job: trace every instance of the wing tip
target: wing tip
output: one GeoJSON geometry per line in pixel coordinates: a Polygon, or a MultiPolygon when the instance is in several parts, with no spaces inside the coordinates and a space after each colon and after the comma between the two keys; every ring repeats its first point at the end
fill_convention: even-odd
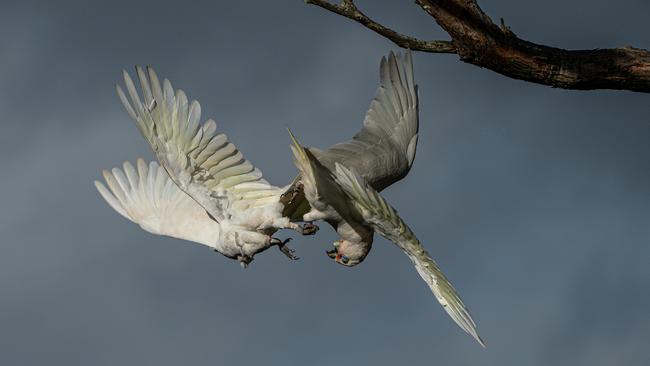
{"type": "Polygon", "coordinates": [[[93,183],[96,188],[96,189],[101,190],[101,189],[105,189],[105,187],[103,183],[98,180],[94,180],[93,183]]]}
{"type": "Polygon", "coordinates": [[[485,349],[487,348],[486,344],[482,338],[477,334],[475,337],[474,335],[474,337],[479,344],[480,344],[483,349],[485,349]]]}
{"type": "Polygon", "coordinates": [[[290,146],[295,157],[305,161],[309,159],[307,157],[305,151],[305,150],[296,137],[292,132],[290,128],[287,128],[287,130],[291,139],[292,143],[290,146]]]}

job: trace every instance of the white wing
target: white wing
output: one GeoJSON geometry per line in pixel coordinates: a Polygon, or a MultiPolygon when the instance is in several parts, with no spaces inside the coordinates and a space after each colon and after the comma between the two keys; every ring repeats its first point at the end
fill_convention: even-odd
{"type": "Polygon", "coordinates": [[[142,159],[138,159],[136,169],[128,162],[123,163],[123,171],[116,167],[110,171],[104,170],[103,174],[108,187],[95,180],[95,185],[101,195],[112,208],[126,218],[139,225],[145,230],[151,233],[197,242],[214,248],[219,238],[219,224],[210,218],[204,209],[176,186],[169,178],[166,172],[155,162],[151,162],[148,166],[142,159]]]}
{"type": "Polygon", "coordinates": [[[149,67],[146,71],[140,67],[136,67],[144,99],[142,102],[135,86],[128,73],[124,71],[124,80],[130,100],[118,84],[117,92],[127,111],[151,146],[160,162],[175,183],[206,210],[210,215],[218,221],[228,217],[228,211],[233,208],[244,210],[249,207],[277,202],[282,190],[271,185],[262,178],[262,173],[252,165],[222,133],[217,133],[216,123],[211,119],[200,125],[201,108],[197,101],[189,102],[183,90],[174,91],[169,81],[165,79],[161,85],[155,71],[149,67]]]}
{"type": "Polygon", "coordinates": [[[323,151],[318,149],[310,148],[318,160],[333,172],[337,162],[355,170],[359,174],[373,187],[379,191],[405,177],[411,168],[415,157],[418,135],[418,101],[417,84],[415,86],[411,53],[407,52],[403,57],[394,55],[391,51],[388,57],[382,58],[380,65],[380,85],[365,117],[362,129],[352,139],[335,145],[323,151]]]}
{"type": "MultiPolygon", "coordinates": [[[[380,61],[380,85],[365,117],[362,129],[350,140],[336,144],[324,151],[310,146],[309,150],[325,168],[333,172],[337,162],[355,170],[375,189],[380,191],[405,177],[411,169],[415,156],[418,137],[419,122],[418,111],[418,89],[414,79],[412,56],[409,50],[402,56],[391,53],[380,61]]],[[[285,201],[284,215],[294,220],[300,219],[310,208],[297,184],[302,181],[301,177],[291,187],[285,201]]]]}
{"type": "Polygon", "coordinates": [[[468,310],[452,285],[442,272],[436,263],[430,256],[405,222],[399,217],[394,209],[371,187],[358,175],[340,164],[336,164],[335,179],[361,212],[365,220],[374,227],[376,231],[399,246],[411,260],[420,275],[428,285],[440,303],[456,324],[473,337],[484,347],[486,346],[478,334],[475,324],[468,310]]]}

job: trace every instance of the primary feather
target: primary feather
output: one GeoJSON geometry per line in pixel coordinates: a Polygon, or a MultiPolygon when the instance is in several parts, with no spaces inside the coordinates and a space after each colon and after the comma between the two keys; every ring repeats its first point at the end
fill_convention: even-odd
{"type": "Polygon", "coordinates": [[[217,132],[216,123],[211,119],[200,125],[201,107],[197,101],[190,101],[181,89],[174,91],[170,82],[166,79],[161,83],[153,68],[142,69],[139,65],[136,69],[143,96],[142,101],[128,72],[123,73],[127,93],[118,85],[116,89],[122,103],[155,153],[158,159],[173,181],[218,221],[228,219],[228,212],[233,209],[243,211],[250,207],[258,207],[268,203],[276,203],[283,190],[268,183],[262,176],[261,171],[253,166],[233,144],[229,142],[225,134],[217,132]]]}
{"type": "Polygon", "coordinates": [[[310,150],[324,166],[333,171],[337,162],[355,169],[373,188],[380,191],[405,177],[411,168],[414,161],[418,137],[419,122],[418,111],[418,91],[414,79],[412,56],[410,52],[397,56],[391,52],[387,58],[383,57],[380,63],[380,85],[365,116],[362,129],[350,140],[336,144],[325,150],[310,148],[310,150]]]}
{"type": "Polygon", "coordinates": [[[137,159],[136,169],[128,162],[123,163],[123,171],[116,167],[110,171],[104,169],[103,174],[106,185],[96,180],[95,185],[101,195],[114,210],[127,219],[137,224],[143,229],[153,234],[162,235],[192,241],[215,248],[220,231],[218,223],[209,218],[205,210],[174,184],[169,178],[166,172],[155,162],[145,163],[143,159],[137,159]]]}
{"type": "Polygon", "coordinates": [[[182,90],[174,90],[168,79],[161,82],[153,69],[136,67],[142,95],[142,100],[129,73],[123,72],[125,90],[118,85],[117,92],[126,110],[155,153],[160,165],[152,163],[148,169],[139,162],[137,171],[129,164],[124,164],[124,171],[117,169],[104,174],[109,190],[102,183],[95,183],[99,192],[118,213],[139,224],[144,229],[153,233],[195,241],[211,246],[221,253],[246,265],[252,261],[254,255],[273,245],[278,245],[288,257],[295,258],[281,240],[271,237],[278,229],[289,228],[303,232],[302,228],[282,215],[283,205],[278,201],[285,189],[269,184],[262,175],[222,133],[218,133],[216,124],[212,119],[200,124],[201,108],[197,101],[190,101],[182,90]]]}

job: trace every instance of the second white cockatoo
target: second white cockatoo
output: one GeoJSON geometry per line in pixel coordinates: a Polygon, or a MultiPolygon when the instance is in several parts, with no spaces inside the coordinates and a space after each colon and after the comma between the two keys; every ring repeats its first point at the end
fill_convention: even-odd
{"type": "Polygon", "coordinates": [[[378,192],[406,175],[411,168],[414,161],[418,136],[418,100],[417,87],[414,82],[411,54],[407,52],[404,57],[396,57],[391,53],[387,59],[382,59],[380,70],[381,84],[365,118],[362,130],[349,141],[335,145],[327,150],[303,147],[290,131],[294,161],[300,173],[299,177],[293,186],[300,190],[309,204],[309,211],[303,214],[303,221],[323,220],[332,225],[340,237],[328,253],[337,263],[350,267],[358,264],[364,260],[371,249],[374,233],[377,232],[400,247],[408,256],[437,299],[458,326],[484,346],[471,315],[453,287],[410,229],[378,192]]]}

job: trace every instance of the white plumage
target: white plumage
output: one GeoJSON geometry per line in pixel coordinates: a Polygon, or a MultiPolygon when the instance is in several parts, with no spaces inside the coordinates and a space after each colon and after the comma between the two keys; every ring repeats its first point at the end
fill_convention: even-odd
{"type": "Polygon", "coordinates": [[[177,187],[167,174],[156,162],[152,162],[147,165],[143,159],[138,159],[135,169],[128,161],[123,164],[123,171],[116,167],[110,171],[104,170],[103,174],[108,187],[96,180],[95,185],[102,196],[114,210],[124,217],[137,224],[143,229],[153,234],[163,235],[195,242],[217,249],[220,230],[220,225],[210,218],[202,207],[177,187]]]}
{"type": "Polygon", "coordinates": [[[253,260],[254,255],[273,245],[278,245],[288,257],[295,259],[283,242],[270,236],[279,229],[288,228],[303,232],[302,228],[282,215],[283,205],[278,201],[285,189],[271,185],[262,177],[262,173],[250,163],[222,133],[218,133],[216,123],[211,119],[200,125],[201,109],[197,101],[190,102],[182,90],[175,91],[166,78],[161,84],[154,70],[136,67],[143,97],[142,101],[129,74],[123,72],[127,94],[118,84],[117,93],[125,108],[153,150],[162,167],[152,163],[147,174],[145,167],[139,162],[137,174],[130,164],[125,163],[123,173],[119,168],[104,174],[110,191],[97,182],[100,193],[114,209],[152,233],[171,236],[203,243],[231,258],[238,259],[244,266],[253,260]],[[178,208],[179,213],[171,213],[178,208]]]}
{"type": "Polygon", "coordinates": [[[153,150],[160,164],[139,159],[135,167],[126,161],[122,167],[103,172],[106,184],[95,182],[98,191],[113,209],[148,232],[196,242],[205,245],[247,265],[255,255],[275,244],[290,258],[296,259],[282,240],[271,237],[278,229],[289,228],[306,234],[315,232],[316,226],[308,230],[289,220],[315,221],[324,220],[331,224],[341,237],[328,254],[340,264],[354,266],[365,259],[371,248],[375,231],[393,242],[405,252],[441,304],[456,323],[483,345],[470,314],[453,287],[410,229],[378,192],[405,177],[413,165],[418,139],[418,93],[414,80],[411,53],[407,52],[403,57],[392,54],[382,60],[380,66],[380,86],[364,120],[362,129],[351,140],[337,144],[325,150],[303,147],[291,133],[294,160],[300,174],[289,187],[279,187],[269,184],[262,175],[222,133],[218,133],[216,124],[212,119],[200,124],[201,108],[199,102],[189,100],[182,90],[174,90],[167,79],[161,83],[153,69],[136,67],[142,94],[141,98],[130,75],[124,71],[125,92],[119,85],[116,90],[125,108],[153,150]]]}
{"type": "Polygon", "coordinates": [[[380,65],[380,84],[365,116],[362,129],[350,140],[336,144],[324,150],[312,147],[308,148],[320,162],[332,172],[336,162],[355,169],[373,188],[380,191],[405,177],[412,167],[415,157],[418,138],[419,123],[418,106],[418,88],[415,84],[411,52],[407,52],[402,56],[391,53],[382,59],[380,65]]]}
{"type": "Polygon", "coordinates": [[[128,73],[124,72],[124,79],[130,101],[120,86],[116,87],[120,99],[172,180],[184,191],[200,204],[217,220],[227,219],[228,209],[232,205],[241,210],[262,205],[271,202],[275,202],[284,189],[270,185],[262,176],[262,173],[247,160],[243,156],[224,134],[218,133],[216,123],[211,119],[200,125],[201,109],[200,104],[196,101],[189,102],[183,90],[174,91],[169,81],[165,79],[162,88],[154,70],[136,67],[144,97],[144,104],[140,99],[133,82],[128,73]]]}
{"type": "Polygon", "coordinates": [[[342,164],[353,169],[376,190],[380,191],[405,177],[412,167],[415,158],[419,126],[417,85],[415,84],[411,52],[407,52],[404,56],[396,56],[391,52],[388,57],[381,58],[380,67],[380,85],[365,117],[362,128],[352,139],[335,145],[325,150],[303,147],[292,134],[294,161],[298,168],[305,198],[309,203],[309,211],[302,215],[303,221],[325,220],[336,229],[341,238],[334,243],[335,249],[329,254],[338,262],[347,266],[355,265],[363,261],[371,249],[373,238],[373,231],[361,224],[355,208],[333,180],[332,175],[336,164],[342,164]]]}
{"type": "Polygon", "coordinates": [[[486,346],[478,334],[475,323],[466,307],[452,285],[435,262],[430,256],[407,224],[401,219],[393,207],[389,205],[381,195],[369,185],[358,174],[337,163],[334,178],[338,184],[361,214],[365,224],[369,225],[377,232],[400,247],[413,263],[420,276],[428,285],[437,299],[456,324],[473,337],[484,347],[486,346]]]}
{"type": "Polygon", "coordinates": [[[310,210],[302,216],[305,221],[325,220],[335,228],[340,237],[334,244],[335,249],[327,252],[336,262],[346,266],[354,266],[364,261],[371,248],[375,231],[400,247],[412,261],[415,267],[449,315],[460,327],[484,346],[469,312],[450,283],[410,229],[378,192],[406,175],[412,166],[414,160],[418,136],[418,106],[417,87],[414,83],[411,55],[407,52],[405,57],[396,57],[391,53],[387,59],[382,59],[380,70],[381,84],[366,116],[362,129],[352,140],[335,145],[325,151],[303,147],[291,133],[294,162],[300,173],[300,181],[305,199],[309,202],[310,210]]]}

